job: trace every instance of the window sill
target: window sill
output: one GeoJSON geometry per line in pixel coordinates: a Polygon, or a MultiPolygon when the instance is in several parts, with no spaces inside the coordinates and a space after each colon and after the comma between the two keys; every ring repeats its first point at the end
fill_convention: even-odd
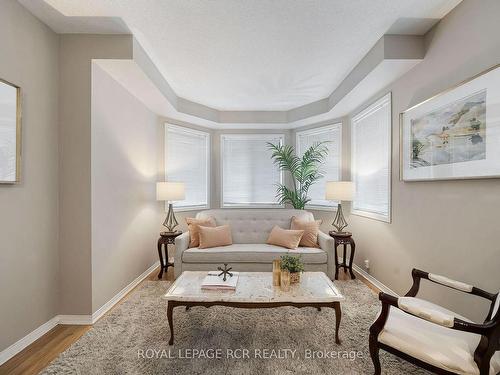
{"type": "Polygon", "coordinates": [[[305,209],[308,210],[321,211],[332,212],[336,212],[337,210],[337,205],[333,206],[318,206],[310,205],[312,206],[306,205],[305,209]]]}
{"type": "Polygon", "coordinates": [[[273,204],[265,205],[255,204],[253,205],[222,205],[221,208],[231,209],[233,208],[240,209],[242,208],[251,209],[268,208],[266,209],[273,208],[280,209],[284,208],[284,205],[271,205],[273,204]]]}
{"type": "Polygon", "coordinates": [[[197,211],[206,210],[210,208],[208,205],[204,205],[206,206],[200,206],[182,207],[174,208],[174,212],[182,212],[197,211]]]}
{"type": "Polygon", "coordinates": [[[375,220],[387,223],[391,223],[391,218],[390,216],[386,216],[378,213],[371,212],[358,210],[351,210],[351,214],[354,215],[364,217],[375,220]]]}

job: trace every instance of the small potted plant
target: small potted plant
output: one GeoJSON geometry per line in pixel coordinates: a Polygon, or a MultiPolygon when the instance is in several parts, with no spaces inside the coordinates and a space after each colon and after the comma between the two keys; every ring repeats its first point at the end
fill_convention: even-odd
{"type": "Polygon", "coordinates": [[[301,260],[301,256],[284,255],[279,258],[281,258],[281,267],[280,265],[282,271],[288,271],[290,274],[290,280],[291,284],[300,282],[300,273],[304,271],[304,266],[301,260]]]}

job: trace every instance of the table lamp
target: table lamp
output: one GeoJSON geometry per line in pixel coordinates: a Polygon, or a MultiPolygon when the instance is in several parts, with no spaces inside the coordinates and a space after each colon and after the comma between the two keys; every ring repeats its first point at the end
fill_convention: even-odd
{"type": "Polygon", "coordinates": [[[175,228],[179,225],[175,217],[172,202],[175,201],[185,200],[185,187],[184,183],[180,182],[157,182],[156,186],[156,190],[157,200],[162,201],[166,201],[169,203],[167,216],[163,224],[167,228],[169,232],[175,232],[175,228]]]}
{"type": "Polygon", "coordinates": [[[326,200],[338,201],[338,206],[336,215],[334,220],[332,223],[336,230],[336,233],[345,234],[349,232],[343,232],[343,229],[348,225],[344,217],[341,204],[341,201],[352,201],[353,199],[355,188],[353,182],[349,181],[328,181],[326,184],[326,195],[325,193],[326,200]]]}

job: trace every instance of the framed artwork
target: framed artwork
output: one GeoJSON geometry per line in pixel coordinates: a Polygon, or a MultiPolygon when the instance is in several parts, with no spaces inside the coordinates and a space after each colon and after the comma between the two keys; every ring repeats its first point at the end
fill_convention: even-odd
{"type": "Polygon", "coordinates": [[[21,145],[21,93],[19,87],[1,79],[0,80],[0,183],[13,184],[20,181],[20,167],[21,145]]]}
{"type": "Polygon", "coordinates": [[[459,179],[500,178],[500,64],[448,90],[412,107],[400,114],[400,178],[404,181],[417,181],[459,179]]]}

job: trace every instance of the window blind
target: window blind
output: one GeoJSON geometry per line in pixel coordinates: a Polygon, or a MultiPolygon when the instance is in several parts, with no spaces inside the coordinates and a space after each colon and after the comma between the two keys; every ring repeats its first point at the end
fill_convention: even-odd
{"type": "Polygon", "coordinates": [[[209,133],[194,130],[178,126],[167,124],[166,128],[165,155],[166,176],[168,181],[181,182],[185,182],[185,200],[174,202],[174,207],[180,209],[187,209],[208,208],[209,190],[209,176],[210,150],[209,143],[210,137],[209,133]]]}
{"type": "Polygon", "coordinates": [[[262,207],[278,205],[276,198],[276,184],[282,183],[282,175],[271,159],[272,152],[268,148],[267,141],[276,144],[282,144],[284,139],[283,134],[226,134],[221,136],[222,183],[222,207],[262,207]]]}
{"type": "Polygon", "coordinates": [[[352,150],[351,164],[352,176],[356,190],[355,196],[352,207],[352,213],[390,222],[391,201],[391,95],[390,93],[371,105],[352,119],[352,132],[351,136],[352,150]]]}
{"type": "Polygon", "coordinates": [[[315,144],[320,142],[329,141],[325,145],[328,149],[328,155],[324,163],[321,167],[324,176],[309,188],[309,196],[311,199],[307,206],[311,208],[327,208],[336,206],[337,202],[327,201],[325,198],[325,189],[327,181],[337,181],[341,179],[341,142],[342,138],[341,131],[341,123],[331,125],[309,130],[297,132],[296,139],[298,156],[302,157],[305,151],[315,144]]]}

